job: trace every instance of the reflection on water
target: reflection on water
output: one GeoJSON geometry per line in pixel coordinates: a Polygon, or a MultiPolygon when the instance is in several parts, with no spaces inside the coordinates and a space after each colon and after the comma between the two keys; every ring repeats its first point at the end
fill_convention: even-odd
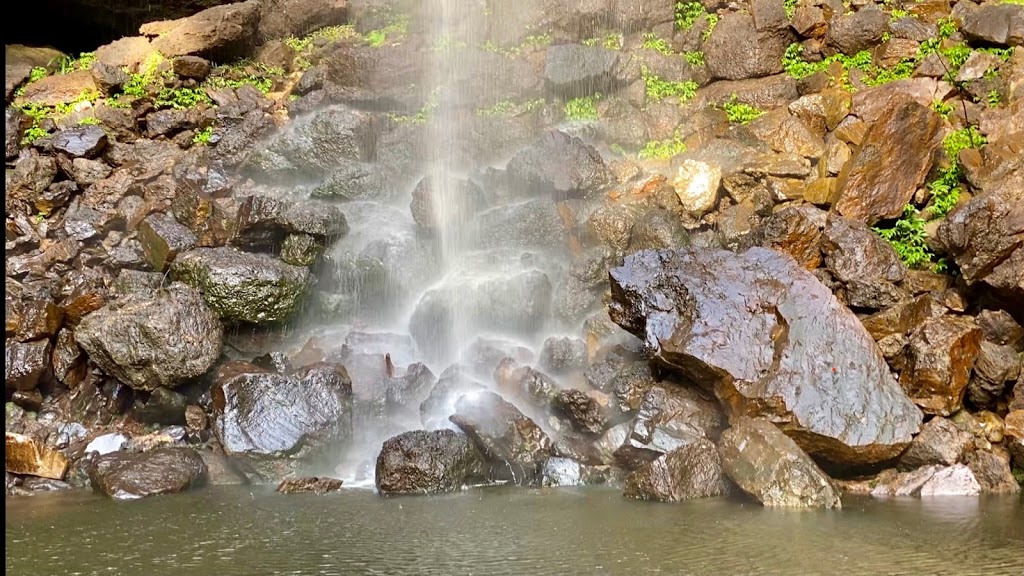
{"type": "Polygon", "coordinates": [[[843,511],[787,511],[717,499],[671,505],[626,501],[617,491],[595,489],[477,490],[441,497],[381,499],[368,490],[350,490],[332,496],[278,495],[266,489],[219,488],[128,503],[106,501],[88,494],[42,494],[29,498],[8,499],[6,518],[7,572],[14,575],[101,574],[204,574],[252,576],[266,574],[338,575],[659,574],[986,574],[1024,574],[1024,505],[1017,497],[910,499],[883,502],[847,498],[843,511]]]}

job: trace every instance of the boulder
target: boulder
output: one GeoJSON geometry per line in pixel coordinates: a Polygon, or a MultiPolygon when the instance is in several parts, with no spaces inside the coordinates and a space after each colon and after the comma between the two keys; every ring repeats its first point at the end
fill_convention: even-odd
{"type": "MultiPolygon", "coordinates": [[[[764,17],[768,14],[751,14],[740,12],[727,14],[720,19],[704,46],[705,59],[708,71],[713,79],[739,80],[773,75],[782,71],[782,58],[787,48],[795,39],[782,11],[780,17],[764,17]]],[[[772,3],[764,2],[765,6],[772,3]]]]}
{"type": "Polygon", "coordinates": [[[293,477],[282,480],[274,491],[285,494],[310,493],[321,495],[340,491],[344,482],[340,479],[325,477],[293,477]]]}
{"type": "Polygon", "coordinates": [[[541,473],[540,485],[545,487],[568,486],[577,486],[607,484],[616,480],[617,476],[613,470],[607,466],[586,465],[577,460],[567,457],[554,457],[546,460],[542,466],[541,473]]]}
{"type": "Polygon", "coordinates": [[[59,480],[63,479],[69,464],[67,458],[62,454],[44,445],[40,442],[30,437],[6,431],[5,447],[6,471],[10,473],[34,476],[59,480]]]}
{"type": "Polygon", "coordinates": [[[223,321],[257,324],[275,324],[287,320],[298,310],[312,284],[309,269],[288,264],[269,255],[243,252],[227,247],[215,248],[199,248],[180,254],[171,266],[172,277],[200,291],[206,303],[223,321]]]}
{"type": "Polygon", "coordinates": [[[134,415],[138,421],[147,424],[182,425],[186,424],[186,408],[187,400],[184,395],[164,387],[158,387],[152,391],[145,403],[135,409],[134,415]]]}
{"type": "Polygon", "coordinates": [[[716,406],[689,389],[670,387],[654,386],[644,392],[635,417],[629,424],[628,435],[624,442],[616,449],[614,454],[617,461],[628,469],[634,470],[662,456],[705,438],[715,439],[723,426],[723,417],[716,406]]]}
{"type": "Polygon", "coordinates": [[[551,400],[552,409],[560,416],[569,422],[574,430],[583,434],[600,435],[608,425],[608,415],[604,408],[595,398],[580,390],[574,389],[568,389],[557,392],[551,400]]]}
{"type": "Polygon", "coordinates": [[[741,416],[733,421],[733,426],[723,433],[718,446],[725,472],[736,485],[768,507],[806,507],[841,508],[840,495],[829,479],[808,456],[788,437],[769,421],[741,416]]]}
{"type": "Polygon", "coordinates": [[[508,163],[507,171],[510,181],[536,194],[549,194],[556,197],[573,196],[585,196],[600,189],[610,181],[610,176],[601,156],[596,149],[577,138],[556,130],[548,133],[533,145],[519,151],[508,163]]]}
{"type": "Polygon", "coordinates": [[[274,249],[279,246],[291,235],[305,235],[313,237],[321,244],[325,244],[345,236],[349,229],[345,217],[337,207],[320,202],[308,202],[280,199],[268,196],[246,196],[241,202],[238,211],[234,235],[231,242],[236,245],[249,248],[274,249]]]}
{"type": "Polygon", "coordinates": [[[671,180],[671,184],[675,191],[683,208],[692,216],[699,217],[710,210],[716,205],[722,176],[721,167],[694,160],[687,159],[681,162],[675,175],[671,180]]]}
{"type": "Polygon", "coordinates": [[[28,342],[19,342],[14,339],[8,338],[5,343],[5,376],[6,388],[9,392],[17,390],[25,391],[34,390],[40,383],[45,382],[51,371],[50,365],[51,347],[49,340],[39,340],[28,342]]]}
{"type": "Polygon", "coordinates": [[[825,40],[828,46],[835,51],[850,55],[872,48],[881,42],[883,35],[888,29],[890,19],[889,14],[872,5],[870,5],[848,14],[837,14],[830,20],[825,40]]]}
{"type": "Polygon", "coordinates": [[[921,497],[952,496],[972,496],[981,493],[981,487],[970,468],[963,464],[959,464],[937,470],[920,488],[919,493],[921,497]]]}
{"type": "Polygon", "coordinates": [[[580,339],[565,337],[560,338],[552,337],[545,340],[539,355],[539,364],[542,369],[556,373],[564,372],[586,368],[587,360],[586,343],[580,339]]]}
{"type": "Polygon", "coordinates": [[[78,70],[63,74],[57,74],[44,77],[25,86],[22,95],[15,98],[14,105],[35,104],[42,106],[54,107],[76,101],[81,98],[83,94],[94,94],[97,88],[90,72],[86,70],[78,70]]]}
{"type": "Polygon", "coordinates": [[[663,455],[634,471],[626,478],[624,495],[631,498],[672,502],[692,499],[725,495],[730,493],[731,485],[723,470],[721,458],[715,446],[710,440],[701,439],[695,442],[663,455]]]}
{"type": "Polygon", "coordinates": [[[95,491],[117,500],[131,500],[154,495],[177,493],[205,483],[207,475],[207,467],[202,458],[196,451],[186,447],[162,447],[142,453],[120,451],[97,457],[90,464],[88,470],[90,482],[95,491]]]}
{"type": "Polygon", "coordinates": [[[682,374],[690,381],[713,390],[731,417],[754,414],[770,418],[811,454],[842,464],[881,462],[899,455],[919,429],[923,417],[897,384],[879,350],[856,316],[836,300],[829,289],[787,255],[759,247],[738,254],[716,249],[690,248],[675,250],[643,251],[627,257],[623,266],[611,270],[612,292],[610,315],[614,321],[643,340],[656,361],[682,374]]]}
{"type": "Polygon", "coordinates": [[[609,92],[615,83],[615,72],[619,64],[620,52],[600,46],[586,46],[578,44],[559,44],[548,48],[545,55],[544,78],[550,91],[565,98],[571,98],[590,95],[596,92],[609,92]]]}
{"type": "Polygon", "coordinates": [[[177,222],[173,216],[161,213],[154,213],[147,216],[139,225],[137,230],[138,238],[142,246],[145,258],[156,271],[163,272],[165,268],[179,253],[193,248],[196,244],[197,238],[189,229],[177,222]]]}
{"type": "Polygon", "coordinates": [[[344,106],[332,106],[322,108],[296,119],[259,146],[247,160],[246,167],[248,172],[261,180],[278,182],[284,184],[321,178],[341,169],[348,179],[352,178],[351,170],[358,168],[361,161],[370,160],[374,149],[372,143],[378,136],[374,128],[373,117],[367,113],[344,106]]]}
{"type": "Polygon", "coordinates": [[[448,418],[468,436],[490,466],[490,477],[494,480],[507,480],[520,485],[527,485],[534,482],[542,464],[551,454],[551,440],[544,431],[515,407],[494,393],[488,391],[464,395],[455,402],[455,413],[448,418]]]}
{"type": "Polygon", "coordinates": [[[787,206],[775,213],[766,220],[760,232],[761,245],[790,254],[804,269],[813,270],[819,267],[822,262],[822,256],[820,244],[822,230],[826,222],[827,213],[813,206],[804,204],[787,206]]]}
{"type": "Polygon", "coordinates": [[[931,319],[921,325],[911,334],[906,351],[906,365],[900,375],[900,382],[909,397],[927,413],[948,416],[960,408],[975,361],[980,351],[981,331],[971,317],[946,315],[931,319]]]}
{"type": "Polygon", "coordinates": [[[410,209],[417,226],[427,231],[443,230],[449,235],[453,235],[478,212],[486,206],[483,190],[471,180],[446,177],[434,174],[422,178],[413,191],[410,209]]]}
{"type": "Polygon", "coordinates": [[[283,458],[305,459],[314,457],[327,447],[340,445],[352,435],[352,385],[345,368],[339,364],[316,363],[290,375],[264,372],[254,366],[240,368],[240,373],[227,372],[215,382],[212,394],[215,418],[213,430],[227,455],[244,455],[268,465],[268,470],[276,471],[287,465],[283,458]]]}
{"type": "Polygon", "coordinates": [[[161,386],[171,388],[204,374],[220,356],[224,328],[207,306],[199,293],[187,286],[176,283],[164,289],[131,293],[84,317],[74,331],[74,339],[89,355],[93,362],[108,374],[136,389],[149,391],[161,386]]]}
{"type": "Polygon", "coordinates": [[[960,31],[970,41],[988,45],[1007,46],[1024,46],[1024,6],[1007,3],[987,3],[966,12],[963,16],[960,31]]]}
{"type": "Polygon", "coordinates": [[[921,427],[921,432],[916,436],[908,449],[900,458],[899,465],[901,469],[908,470],[930,465],[948,466],[960,462],[963,457],[974,445],[974,439],[971,434],[962,430],[949,420],[942,417],[936,417],[921,427]]]}
{"type": "Polygon", "coordinates": [[[976,450],[968,454],[965,460],[966,465],[971,471],[981,487],[982,493],[999,494],[1016,494],[1020,492],[1021,488],[1012,472],[1008,455],[1004,451],[1001,455],[985,450],[976,450]]]}
{"type": "Polygon", "coordinates": [[[840,173],[837,183],[834,210],[843,216],[873,225],[879,220],[899,217],[919,186],[923,184],[932,164],[933,156],[941,141],[941,117],[930,109],[914,101],[903,99],[887,106],[881,116],[869,126],[862,142],[840,173]]]}
{"type": "Polygon", "coordinates": [[[187,55],[197,55],[225,62],[248,56],[256,44],[260,5],[255,2],[243,2],[209,8],[191,16],[170,21],[151,22],[140,26],[140,34],[152,38],[152,47],[167,57],[187,55]]]}
{"type": "Polygon", "coordinates": [[[1009,383],[1015,382],[1021,370],[1021,359],[1015,349],[1011,346],[1001,345],[985,340],[980,343],[979,351],[968,387],[966,397],[975,407],[988,407],[995,403],[1003,393],[1009,383]]]}
{"type": "Polygon", "coordinates": [[[459,491],[466,484],[483,480],[484,464],[479,454],[467,437],[455,431],[446,429],[430,431],[419,430],[403,433],[384,442],[376,463],[375,481],[378,492],[382,495],[403,494],[428,494],[459,491]]]}
{"type": "Polygon", "coordinates": [[[93,158],[103,151],[109,141],[106,132],[100,127],[96,125],[84,125],[59,131],[49,141],[48,146],[55,151],[65,154],[73,158],[83,157],[88,158],[93,158]]]}
{"type": "Polygon", "coordinates": [[[194,79],[201,81],[208,77],[212,68],[210,61],[196,56],[181,56],[173,59],[172,66],[175,74],[181,77],[194,79]]]}
{"type": "Polygon", "coordinates": [[[903,280],[906,274],[906,268],[891,245],[873,232],[862,222],[831,215],[828,219],[822,233],[821,246],[827,268],[837,280],[845,284],[847,304],[851,307],[869,309],[880,309],[895,305],[909,296],[897,284],[903,280]]]}
{"type": "Polygon", "coordinates": [[[344,23],[347,13],[347,0],[263,0],[260,5],[258,36],[260,42],[291,37],[300,37],[312,31],[325,27],[344,23]]]}

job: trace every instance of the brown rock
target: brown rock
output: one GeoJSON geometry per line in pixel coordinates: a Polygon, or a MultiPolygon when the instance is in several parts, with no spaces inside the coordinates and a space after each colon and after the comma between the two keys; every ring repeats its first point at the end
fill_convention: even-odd
{"type": "Polygon", "coordinates": [[[1008,413],[1004,421],[1004,441],[1011,456],[1014,466],[1020,468],[1024,468],[1024,408],[1020,408],[1008,413]]]}
{"type": "Polygon", "coordinates": [[[96,57],[98,62],[118,68],[126,67],[132,71],[138,71],[139,66],[155,52],[147,37],[127,37],[119,39],[100,47],[96,51],[96,57]]]}
{"type": "Polygon", "coordinates": [[[98,92],[98,90],[90,71],[82,70],[69,73],[45,77],[26,86],[22,95],[15,100],[15,104],[19,106],[26,104],[36,104],[44,106],[52,106],[75,101],[84,93],[98,92]]]}
{"type": "Polygon", "coordinates": [[[140,26],[140,34],[154,38],[151,46],[165,56],[197,55],[216,58],[222,61],[247,56],[255,45],[257,28],[259,21],[259,4],[250,2],[213,7],[188,17],[171,21],[153,22],[140,26]]]}
{"type": "Polygon", "coordinates": [[[903,301],[863,319],[862,323],[875,340],[879,341],[888,336],[898,334],[903,335],[908,334],[931,316],[931,300],[930,296],[926,295],[903,301]]]}
{"type": "Polygon", "coordinates": [[[886,31],[889,20],[889,15],[873,5],[868,5],[853,13],[837,15],[830,20],[826,41],[828,46],[838,52],[851,55],[870,48],[879,43],[883,35],[886,31]]]}
{"type": "Polygon", "coordinates": [[[626,479],[624,492],[624,496],[645,500],[655,500],[667,502],[676,502],[689,499],[718,496],[730,493],[731,485],[722,468],[721,458],[714,444],[709,439],[702,439],[659,457],[631,473],[626,479]]]}
{"type": "Polygon", "coordinates": [[[211,70],[211,64],[208,60],[195,56],[181,56],[173,59],[173,67],[174,73],[181,77],[202,80],[208,76],[211,70]]]}
{"type": "Polygon", "coordinates": [[[823,232],[821,245],[827,267],[836,279],[846,284],[847,303],[852,307],[872,309],[878,309],[893,305],[906,298],[907,294],[895,284],[905,277],[906,270],[892,246],[882,239],[861,222],[847,219],[832,215],[828,219],[823,232]]]}
{"type": "Polygon", "coordinates": [[[788,253],[805,269],[814,270],[822,264],[822,256],[820,246],[822,230],[826,224],[827,213],[819,209],[806,205],[797,205],[784,208],[766,220],[762,232],[764,246],[788,253]]]}
{"type": "Polygon", "coordinates": [[[958,463],[963,457],[974,445],[974,438],[972,434],[962,430],[949,420],[941,417],[936,417],[924,425],[907,450],[900,459],[899,464],[900,469],[907,470],[918,468],[927,465],[952,465],[958,463]]]}
{"type": "Polygon", "coordinates": [[[5,377],[7,390],[21,390],[25,391],[35,389],[48,375],[50,371],[50,353],[51,349],[49,340],[40,340],[22,343],[12,339],[7,339],[5,349],[5,377]]]}
{"type": "Polygon", "coordinates": [[[7,432],[5,448],[6,472],[62,480],[67,470],[68,460],[64,455],[47,447],[28,437],[18,434],[7,432]]]}
{"type": "Polygon", "coordinates": [[[312,493],[318,495],[322,495],[340,491],[342,487],[343,481],[339,479],[324,477],[302,477],[300,478],[287,478],[281,481],[276,490],[276,492],[287,494],[306,493],[312,493]]]}
{"type": "Polygon", "coordinates": [[[963,35],[969,40],[985,44],[992,44],[1000,46],[1024,46],[1024,6],[1006,3],[1000,4],[991,3],[983,5],[967,12],[963,17],[961,28],[963,35]]]}
{"type": "Polygon", "coordinates": [[[837,189],[838,199],[833,208],[844,216],[872,225],[881,219],[898,217],[926,176],[931,166],[933,153],[940,143],[939,130],[941,118],[931,110],[914,102],[905,101],[890,108],[867,131],[863,144],[854,152],[854,156],[840,174],[837,189]]]}
{"type": "Polygon", "coordinates": [[[20,307],[20,321],[17,328],[16,337],[19,342],[48,338],[56,334],[60,327],[63,319],[63,312],[50,298],[44,300],[35,300],[22,303],[20,307]]]}
{"type": "Polygon", "coordinates": [[[948,416],[959,409],[967,386],[971,370],[980,351],[981,331],[972,318],[946,315],[928,320],[911,335],[907,352],[907,366],[900,375],[900,383],[913,401],[927,413],[948,416]]]}
{"type": "Polygon", "coordinates": [[[142,245],[146,259],[155,270],[162,272],[175,258],[180,253],[195,247],[196,243],[196,238],[189,229],[177,222],[173,216],[161,213],[154,213],[146,217],[140,224],[138,228],[138,238],[142,245]]]}
{"type": "Polygon", "coordinates": [[[767,76],[783,71],[781,61],[786,49],[794,38],[783,13],[782,19],[765,19],[759,22],[757,17],[744,13],[730,13],[721,18],[704,47],[705,58],[709,72],[713,78],[737,80],[767,76]]]}
{"type": "Polygon", "coordinates": [[[1018,494],[1022,489],[1014,477],[1011,469],[1009,456],[1004,452],[1000,454],[983,450],[978,450],[968,454],[965,462],[970,469],[981,486],[983,493],[1004,494],[1018,494]]]}
{"type": "Polygon", "coordinates": [[[986,340],[981,342],[979,354],[974,366],[974,371],[968,386],[967,398],[975,407],[990,407],[1003,393],[1008,383],[1014,382],[1020,373],[1021,361],[1015,349],[1009,346],[995,344],[986,340]]]}

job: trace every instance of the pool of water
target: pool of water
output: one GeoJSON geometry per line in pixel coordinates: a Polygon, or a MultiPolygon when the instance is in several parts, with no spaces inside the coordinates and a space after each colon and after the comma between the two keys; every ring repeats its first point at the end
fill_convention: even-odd
{"type": "Polygon", "coordinates": [[[448,496],[382,499],[369,490],[350,489],[334,495],[279,495],[266,488],[213,488],[133,502],[113,502],[85,492],[48,494],[6,499],[6,569],[8,575],[177,575],[254,576],[268,574],[325,575],[585,575],[860,574],[1024,574],[1024,501],[1017,497],[911,499],[884,501],[846,498],[842,511],[773,510],[735,500],[711,499],[674,504],[627,501],[617,491],[602,489],[475,489],[448,496]]]}

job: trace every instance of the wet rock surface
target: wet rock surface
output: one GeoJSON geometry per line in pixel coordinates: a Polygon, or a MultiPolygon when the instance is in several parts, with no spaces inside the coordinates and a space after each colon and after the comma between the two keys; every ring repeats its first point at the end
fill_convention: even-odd
{"type": "Polygon", "coordinates": [[[300,478],[288,478],[284,480],[277,486],[276,491],[280,493],[288,494],[311,493],[318,495],[322,495],[334,492],[340,491],[344,482],[340,479],[325,477],[302,477],[300,478]]]}
{"type": "Polygon", "coordinates": [[[89,467],[89,478],[94,490],[111,498],[121,500],[131,500],[154,495],[177,493],[204,484],[208,469],[199,454],[187,447],[164,447],[141,453],[119,451],[94,458],[89,467]]]}
{"type": "Polygon", "coordinates": [[[408,432],[385,441],[377,459],[375,480],[377,488],[382,494],[428,494],[459,491],[465,484],[483,479],[484,463],[476,449],[466,436],[451,430],[421,431],[408,432]]]}
{"type": "Polygon", "coordinates": [[[691,499],[727,495],[732,490],[731,483],[726,476],[722,467],[721,458],[714,444],[705,438],[661,456],[631,473],[626,479],[624,496],[638,499],[674,502],[691,499]]]}

